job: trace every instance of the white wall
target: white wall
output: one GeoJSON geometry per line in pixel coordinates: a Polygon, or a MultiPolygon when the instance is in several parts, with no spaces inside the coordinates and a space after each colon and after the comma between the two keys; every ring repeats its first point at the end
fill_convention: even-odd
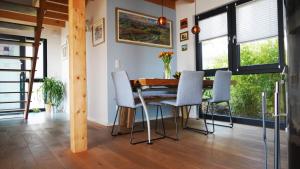
{"type": "MultiPolygon", "coordinates": [[[[70,101],[69,94],[69,56],[65,57],[67,58],[62,59],[61,74],[62,74],[61,79],[65,86],[65,94],[64,107],[64,111],[69,114],[70,110],[69,99],[70,101]]],[[[64,44],[68,45],[68,23],[66,23],[66,27],[61,29],[61,45],[65,45],[64,44]]],[[[67,52],[67,56],[69,53],[70,52],[67,52]]]]}
{"type": "MultiPolygon", "coordinates": [[[[108,79],[107,66],[107,40],[105,42],[99,45],[94,47],[92,43],[92,31],[86,33],[87,61],[87,80],[88,102],[88,120],[105,125],[107,124],[108,118],[108,88],[107,83],[108,79]]],[[[87,6],[87,11],[86,15],[88,20],[91,22],[95,22],[95,20],[101,18],[105,18],[105,36],[106,40],[107,38],[107,32],[112,31],[107,29],[107,0],[95,0],[89,2],[87,6]]]]}

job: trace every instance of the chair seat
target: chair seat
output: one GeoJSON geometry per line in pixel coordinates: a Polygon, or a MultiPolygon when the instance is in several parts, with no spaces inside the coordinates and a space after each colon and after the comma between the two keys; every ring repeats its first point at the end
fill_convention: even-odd
{"type": "Polygon", "coordinates": [[[220,103],[230,101],[228,100],[216,100],[212,98],[206,98],[201,100],[203,100],[203,102],[216,103],[220,103]]]}
{"type": "Polygon", "coordinates": [[[176,100],[165,100],[160,102],[162,104],[163,104],[175,106],[177,106],[176,100]]]}
{"type": "MultiPolygon", "coordinates": [[[[150,99],[165,98],[176,98],[177,94],[163,93],[144,93],[146,92],[142,93],[143,98],[146,99],[150,99]]],[[[138,93],[134,93],[134,98],[139,98],[138,93]]]]}
{"type": "Polygon", "coordinates": [[[148,102],[145,104],[152,106],[162,106],[162,103],[158,102],[148,102]]]}

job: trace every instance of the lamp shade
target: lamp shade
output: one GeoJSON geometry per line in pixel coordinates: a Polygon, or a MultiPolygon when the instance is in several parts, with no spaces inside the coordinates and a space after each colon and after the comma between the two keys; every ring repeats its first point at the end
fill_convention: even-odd
{"type": "Polygon", "coordinates": [[[159,17],[157,21],[158,25],[166,25],[167,21],[166,17],[162,16],[160,17],[159,17]]]}
{"type": "Polygon", "coordinates": [[[197,34],[200,33],[201,30],[199,26],[198,25],[194,25],[191,31],[192,31],[193,34],[197,34]]]}

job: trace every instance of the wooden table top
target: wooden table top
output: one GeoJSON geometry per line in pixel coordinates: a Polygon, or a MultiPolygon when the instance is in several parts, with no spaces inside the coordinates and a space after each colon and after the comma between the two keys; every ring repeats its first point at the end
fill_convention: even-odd
{"type": "MultiPolygon", "coordinates": [[[[143,86],[167,86],[174,87],[178,86],[179,80],[180,79],[152,79],[154,78],[150,79],[150,78],[148,79],[143,79],[131,80],[131,82],[132,86],[136,87],[143,86]]],[[[203,82],[203,86],[204,88],[208,88],[213,86],[213,80],[204,80],[203,82]]]]}

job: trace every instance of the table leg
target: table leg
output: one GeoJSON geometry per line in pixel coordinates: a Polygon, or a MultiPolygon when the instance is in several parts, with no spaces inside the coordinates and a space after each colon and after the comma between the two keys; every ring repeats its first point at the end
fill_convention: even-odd
{"type": "Polygon", "coordinates": [[[144,112],[146,116],[147,127],[148,133],[148,142],[146,143],[151,144],[152,144],[151,139],[150,123],[148,111],[146,103],[142,95],[142,90],[140,88],[136,91],[138,91],[138,95],[140,99],[144,109],[144,112]]]}

